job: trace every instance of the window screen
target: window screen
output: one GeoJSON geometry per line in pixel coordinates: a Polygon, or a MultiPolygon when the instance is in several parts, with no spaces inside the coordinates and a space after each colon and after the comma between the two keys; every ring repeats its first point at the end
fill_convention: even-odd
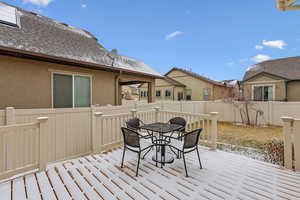
{"type": "Polygon", "coordinates": [[[89,77],[81,76],[74,76],[74,101],[75,107],[90,107],[90,103],[91,101],[90,96],[91,98],[90,91],[90,79],[89,77]]]}
{"type": "Polygon", "coordinates": [[[69,75],[53,74],[53,103],[54,108],[72,108],[73,106],[73,97],[72,78],[73,80],[72,76],[69,75]]]}

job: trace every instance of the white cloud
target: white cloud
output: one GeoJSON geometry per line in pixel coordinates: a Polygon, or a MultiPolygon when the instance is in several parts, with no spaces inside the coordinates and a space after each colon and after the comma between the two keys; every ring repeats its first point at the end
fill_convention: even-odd
{"type": "Polygon", "coordinates": [[[234,65],[236,63],[232,62],[228,62],[227,65],[227,66],[231,66],[230,67],[234,65]]]}
{"type": "Polygon", "coordinates": [[[35,5],[44,6],[46,6],[54,0],[23,0],[24,3],[31,3],[35,5]]]}
{"type": "Polygon", "coordinates": [[[243,63],[249,61],[249,59],[247,58],[242,58],[244,59],[240,59],[239,62],[243,63]]]}
{"type": "Polygon", "coordinates": [[[257,50],[263,50],[264,48],[264,47],[260,45],[256,45],[255,48],[257,50]]]}
{"type": "Polygon", "coordinates": [[[177,36],[183,35],[185,33],[180,31],[176,31],[174,32],[173,32],[165,36],[165,40],[169,40],[177,36]]]}
{"type": "Polygon", "coordinates": [[[271,59],[273,58],[267,55],[259,54],[250,59],[253,61],[256,62],[261,62],[266,61],[271,59]]]}
{"type": "Polygon", "coordinates": [[[87,5],[85,4],[81,4],[81,8],[87,8],[87,5]]]}
{"type": "Polygon", "coordinates": [[[286,46],[288,44],[284,43],[286,42],[282,40],[277,40],[271,41],[263,40],[263,45],[276,48],[283,49],[285,45],[286,46]]]}

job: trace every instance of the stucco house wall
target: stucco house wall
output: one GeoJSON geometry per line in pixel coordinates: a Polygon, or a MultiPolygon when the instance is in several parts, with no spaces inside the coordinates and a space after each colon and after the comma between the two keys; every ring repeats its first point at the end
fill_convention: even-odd
{"type": "Polygon", "coordinates": [[[285,80],[278,77],[264,74],[262,74],[255,76],[248,80],[243,82],[244,99],[253,100],[253,87],[256,86],[268,86],[270,85],[274,87],[275,89],[273,95],[273,100],[278,101],[282,101],[286,100],[286,91],[285,80]]]}
{"type": "MultiPolygon", "coordinates": [[[[163,79],[156,79],[155,82],[155,92],[156,100],[177,100],[178,94],[178,92],[184,92],[184,87],[181,87],[175,86],[171,84],[163,79]],[[167,97],[165,95],[165,91],[168,90],[171,92],[171,96],[167,97]],[[156,91],[160,91],[161,92],[161,96],[156,96],[156,91]]],[[[141,92],[146,92],[148,91],[148,87],[147,84],[142,84],[139,88],[140,92],[139,92],[141,95],[141,92]]],[[[141,96],[140,94],[140,100],[145,100],[148,98],[145,96],[141,96]]]]}
{"type": "Polygon", "coordinates": [[[75,66],[65,65],[20,58],[8,56],[4,56],[0,55],[0,109],[11,106],[17,108],[22,108],[26,109],[33,108],[52,108],[52,73],[54,72],[71,74],[86,75],[91,76],[92,105],[105,105],[109,104],[113,105],[117,104],[116,95],[116,86],[118,83],[116,78],[123,79],[137,79],[152,82],[155,80],[154,79],[135,76],[133,75],[120,75],[114,72],[108,72],[100,70],[95,70],[83,68],[75,66]]]}
{"type": "Polygon", "coordinates": [[[300,101],[300,81],[292,81],[287,83],[287,100],[290,101],[300,101]]]}

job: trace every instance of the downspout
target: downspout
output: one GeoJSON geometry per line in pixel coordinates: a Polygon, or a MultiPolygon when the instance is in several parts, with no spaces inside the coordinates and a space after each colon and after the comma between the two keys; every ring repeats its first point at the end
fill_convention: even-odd
{"type": "Polygon", "coordinates": [[[115,76],[115,105],[119,105],[118,99],[119,95],[118,92],[119,94],[119,80],[122,73],[122,71],[119,71],[119,74],[115,76]]]}
{"type": "Polygon", "coordinates": [[[175,87],[173,87],[173,102],[175,99],[175,87]]]}

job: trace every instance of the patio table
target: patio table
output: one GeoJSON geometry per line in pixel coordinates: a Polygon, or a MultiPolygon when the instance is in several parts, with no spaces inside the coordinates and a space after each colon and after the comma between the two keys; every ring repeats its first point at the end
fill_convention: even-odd
{"type": "Polygon", "coordinates": [[[175,124],[163,123],[159,122],[157,123],[147,124],[140,127],[140,128],[145,130],[148,131],[155,132],[159,134],[159,139],[153,141],[154,145],[157,147],[162,150],[161,151],[160,156],[157,156],[157,148],[156,149],[156,155],[153,155],[152,160],[156,162],[161,163],[161,165],[165,165],[167,163],[171,163],[174,161],[174,157],[170,154],[167,154],[166,151],[166,147],[169,143],[169,142],[164,136],[164,134],[179,130],[183,127],[181,125],[175,124]]]}

